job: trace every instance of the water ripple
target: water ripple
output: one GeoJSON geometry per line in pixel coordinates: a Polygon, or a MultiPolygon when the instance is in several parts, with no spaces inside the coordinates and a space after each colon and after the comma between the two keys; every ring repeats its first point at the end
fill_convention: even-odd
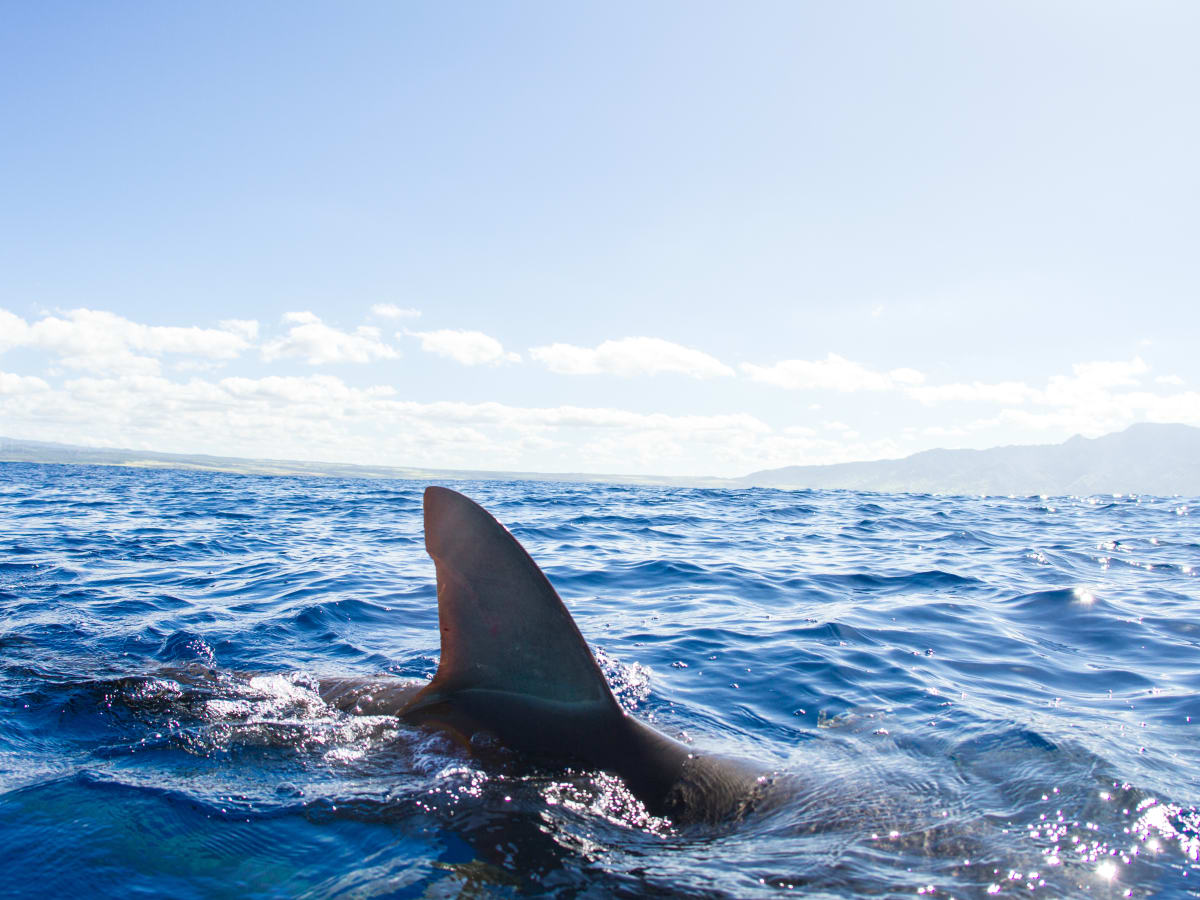
{"type": "Polygon", "coordinates": [[[325,706],[312,688],[321,676],[431,676],[439,642],[432,565],[422,549],[421,484],[0,463],[0,831],[4,880],[26,896],[58,896],[85,882],[96,896],[536,895],[748,897],[803,889],[822,896],[1195,896],[1200,872],[1200,522],[1195,499],[1145,497],[954,497],[826,491],[710,490],[518,482],[454,483],[496,513],[548,571],[625,706],[695,745],[756,760],[790,786],[785,804],[735,828],[688,831],[649,816],[616,778],[594,772],[541,770],[495,746],[468,753],[440,734],[408,730],[390,717],[351,717],[325,706]]]}

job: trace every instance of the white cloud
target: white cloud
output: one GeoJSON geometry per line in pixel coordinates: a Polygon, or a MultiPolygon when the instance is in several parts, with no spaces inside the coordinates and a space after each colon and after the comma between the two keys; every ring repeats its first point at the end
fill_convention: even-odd
{"type": "MultiPolygon", "coordinates": [[[[1098,361],[1074,364],[1070,375],[1052,375],[1040,389],[1021,382],[1005,382],[993,384],[947,385],[908,390],[909,394],[927,403],[955,400],[993,403],[1003,408],[993,415],[952,426],[967,431],[1000,429],[1095,436],[1122,429],[1138,421],[1173,422],[1200,426],[1200,394],[1190,390],[1165,395],[1137,388],[1141,377],[1150,369],[1139,356],[1127,361],[1098,361]]],[[[1174,386],[1182,382],[1169,378],[1158,382],[1174,386]]]]}
{"type": "Polygon", "coordinates": [[[920,385],[924,380],[924,374],[910,368],[899,368],[886,372],[873,370],[831,352],[822,360],[784,360],[767,367],[744,362],[740,367],[752,380],[792,390],[832,390],[846,392],[891,390],[901,386],[920,385]]]}
{"type": "Polygon", "coordinates": [[[994,418],[978,424],[987,427],[1001,425],[1033,431],[1047,431],[1093,437],[1121,429],[1140,421],[1187,424],[1200,427],[1200,392],[1192,391],[1163,396],[1143,391],[1099,393],[1082,402],[1061,405],[1047,404],[1035,409],[1011,408],[1001,410],[994,418]]]}
{"type": "Polygon", "coordinates": [[[223,320],[218,323],[221,328],[226,331],[241,335],[248,341],[252,341],[257,338],[259,329],[259,323],[255,320],[227,319],[229,320],[223,320]]]}
{"type": "Polygon", "coordinates": [[[321,320],[316,314],[310,311],[288,311],[282,316],[282,320],[286,323],[298,325],[311,325],[320,324],[321,320]]]}
{"type": "Polygon", "coordinates": [[[4,309],[0,308],[0,353],[28,342],[28,325],[23,319],[4,309]]]}
{"type": "Polygon", "coordinates": [[[395,395],[395,389],[389,386],[376,386],[362,389],[349,387],[337,377],[325,375],[316,375],[305,377],[290,377],[272,376],[256,379],[241,377],[228,377],[221,380],[217,386],[234,398],[274,404],[292,404],[317,410],[325,403],[330,410],[340,409],[345,410],[347,406],[395,395]]]}
{"type": "Polygon", "coordinates": [[[49,390],[50,386],[42,379],[35,376],[26,376],[0,371],[0,395],[11,395],[32,393],[49,390]]]}
{"type": "MultiPolygon", "coordinates": [[[[965,404],[987,404],[1010,407],[1032,404],[1060,407],[1088,408],[1109,403],[1116,389],[1135,386],[1150,367],[1139,357],[1126,361],[1093,361],[1072,365],[1072,374],[1051,376],[1040,389],[1022,381],[951,383],[937,385],[927,384],[924,374],[911,368],[898,368],[887,371],[874,370],[830,352],[823,360],[785,360],[766,367],[743,362],[742,371],[754,381],[794,390],[859,391],[899,391],[926,406],[954,403],[965,404]]],[[[1169,378],[1159,383],[1181,384],[1182,380],[1169,378]]]]}
{"type": "MultiPolygon", "coordinates": [[[[961,438],[966,437],[969,433],[969,429],[961,426],[949,425],[932,425],[919,429],[920,433],[923,435],[940,439],[953,438],[961,438]]],[[[911,429],[915,431],[918,429],[911,429]]]]}
{"type": "MultiPolygon", "coordinates": [[[[920,373],[910,369],[875,371],[832,354],[822,361],[790,360],[766,368],[743,363],[742,369],[755,381],[796,389],[896,391],[928,407],[959,403],[973,419],[946,414],[910,433],[934,439],[957,438],[984,431],[1001,431],[1011,443],[1043,439],[1037,432],[1050,432],[1054,439],[1076,433],[1093,436],[1118,430],[1139,421],[1177,422],[1200,425],[1200,392],[1158,393],[1139,387],[1150,368],[1142,358],[1080,362],[1071,366],[1070,373],[1049,376],[1040,386],[1018,380],[927,385],[920,373]],[[985,417],[979,415],[980,407],[991,407],[997,411],[985,417]]],[[[1183,379],[1168,377],[1154,380],[1159,384],[1178,387],[1183,379]]],[[[836,432],[841,426],[837,423],[825,423],[825,428],[836,432]]]]}
{"type": "Polygon", "coordinates": [[[1159,384],[1175,386],[1181,386],[1184,382],[1180,376],[1176,375],[1166,375],[1162,376],[1157,376],[1154,381],[1159,384]]]}
{"type": "Polygon", "coordinates": [[[30,324],[8,311],[0,310],[0,351],[18,346],[27,346],[45,350],[57,356],[59,363],[67,367],[102,372],[132,372],[153,373],[159,370],[159,357],[170,354],[192,356],[213,360],[231,360],[250,346],[243,323],[237,328],[210,329],[197,327],[149,326],[134,322],[110,312],[80,308],[56,315],[48,315],[30,324]]]}
{"type": "Polygon", "coordinates": [[[628,337],[623,339],[605,341],[593,349],[562,343],[532,348],[529,355],[555,373],[573,375],[613,374],[626,377],[667,373],[681,374],[697,378],[729,376],[734,375],[734,370],[712,356],[701,351],[661,339],[648,337],[628,337]]]}
{"type": "Polygon", "coordinates": [[[976,381],[969,384],[963,383],[952,383],[941,385],[919,385],[906,388],[906,393],[924,405],[931,406],[946,403],[986,403],[1002,405],[1018,405],[1034,400],[1039,396],[1039,392],[1022,382],[1012,381],[989,383],[976,381]]]}
{"type": "Polygon", "coordinates": [[[320,318],[310,311],[287,312],[282,320],[291,326],[285,336],[266,342],[261,349],[262,358],[268,362],[287,357],[299,357],[314,365],[341,362],[367,363],[374,359],[389,359],[398,357],[396,350],[382,341],[378,328],[360,326],[352,333],[340,331],[323,323],[320,318]]]}
{"type": "Polygon", "coordinates": [[[911,368],[901,367],[889,371],[888,374],[892,381],[899,385],[910,386],[920,385],[924,383],[925,377],[923,373],[911,368]]]}
{"type": "Polygon", "coordinates": [[[1107,404],[1114,388],[1138,385],[1138,377],[1148,371],[1148,367],[1139,356],[1129,361],[1102,361],[1079,363],[1072,366],[1073,375],[1053,375],[1034,401],[1044,405],[1082,409],[1107,404]]]}
{"type": "Polygon", "coordinates": [[[1138,383],[1138,377],[1150,370],[1146,363],[1138,356],[1129,361],[1099,361],[1075,364],[1072,368],[1075,376],[1071,379],[1061,375],[1050,380],[1052,385],[1057,379],[1065,382],[1069,380],[1088,388],[1103,388],[1134,385],[1138,383]]]}
{"type": "Polygon", "coordinates": [[[421,316],[421,311],[413,308],[403,308],[393,304],[387,303],[374,304],[371,308],[371,313],[376,316],[384,318],[417,318],[421,316]]]}
{"type": "Polygon", "coordinates": [[[428,332],[400,332],[397,336],[406,335],[419,338],[423,350],[452,359],[464,365],[496,364],[521,361],[519,354],[505,351],[499,341],[479,331],[442,329],[428,332]]]}

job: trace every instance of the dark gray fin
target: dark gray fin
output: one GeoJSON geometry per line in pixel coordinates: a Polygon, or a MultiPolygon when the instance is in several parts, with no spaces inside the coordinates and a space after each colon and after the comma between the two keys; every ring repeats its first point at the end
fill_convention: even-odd
{"type": "Polygon", "coordinates": [[[578,628],[553,587],[519,542],[483,508],[460,493],[441,487],[427,487],[424,496],[425,548],[436,564],[441,654],[437,675],[412,706],[412,711],[443,701],[465,691],[487,691],[570,704],[580,703],[618,708],[605,679],[578,628]]]}

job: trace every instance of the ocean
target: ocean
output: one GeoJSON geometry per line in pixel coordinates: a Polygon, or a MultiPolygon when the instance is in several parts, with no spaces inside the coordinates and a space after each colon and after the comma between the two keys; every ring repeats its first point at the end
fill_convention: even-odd
{"type": "Polygon", "coordinates": [[[783,803],[734,823],[683,826],[649,814],[614,776],[573,767],[548,768],[499,748],[476,756],[443,735],[381,716],[355,717],[327,707],[314,691],[318,678],[381,675],[428,680],[439,657],[434,568],[422,545],[421,483],[14,463],[0,465],[0,894],[5,897],[715,897],[1200,897],[1200,499],[1150,496],[977,497],[823,491],[718,490],[508,481],[449,482],[504,522],[555,584],[626,710],[698,748],[751,761],[790,785],[783,803]]]}

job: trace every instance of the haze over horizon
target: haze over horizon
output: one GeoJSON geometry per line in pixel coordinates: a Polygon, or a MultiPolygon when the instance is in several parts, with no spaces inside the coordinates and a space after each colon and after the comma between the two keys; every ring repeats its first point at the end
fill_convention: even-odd
{"type": "Polygon", "coordinates": [[[435,5],[269,3],[188,8],[11,4],[0,13],[0,97],[8,126],[0,160],[0,436],[198,454],[440,468],[736,476],[758,469],[901,457],[933,447],[980,448],[1098,436],[1144,420],[1200,425],[1200,277],[1195,260],[1200,124],[1189,115],[1200,68],[1193,46],[1200,9],[1184,2],[1129,5],[1052,3],[823,6],[783,3],[443,7],[435,5]]]}

